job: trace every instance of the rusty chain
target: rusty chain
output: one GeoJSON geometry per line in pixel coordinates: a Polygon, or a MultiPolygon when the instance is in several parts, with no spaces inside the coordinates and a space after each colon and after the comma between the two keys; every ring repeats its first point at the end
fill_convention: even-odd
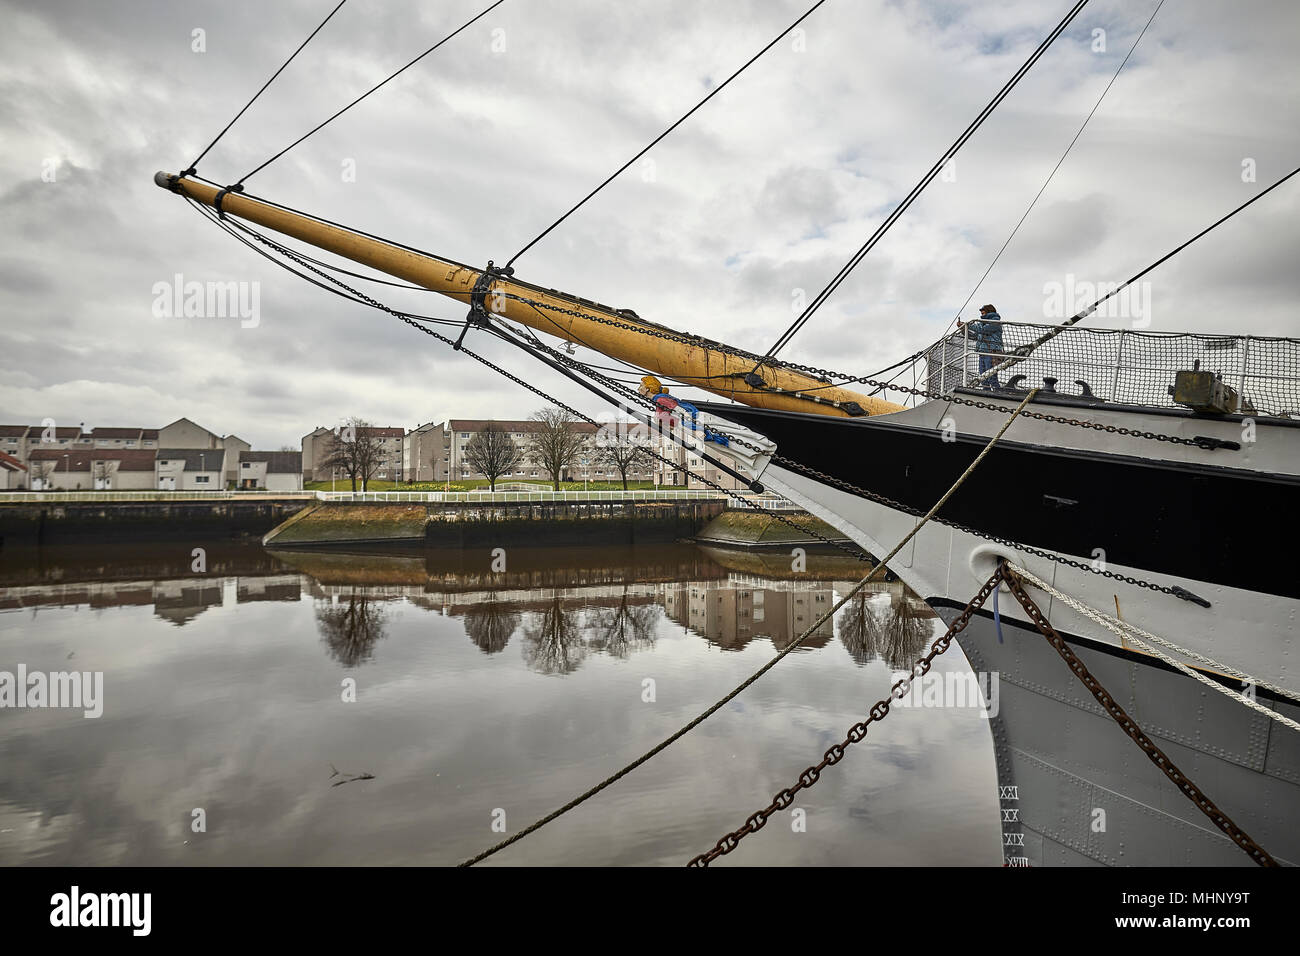
{"type": "Polygon", "coordinates": [[[1009,587],[1031,620],[1101,706],[1164,774],[1209,819],[1260,866],[1277,867],[1277,861],[1253,840],[1203,793],[1142,730],[1096,679],[1054,628],[1027,592],[1020,577],[1000,564],[1009,587]]]}
{"type": "Polygon", "coordinates": [[[761,829],[772,814],[790,807],[797,793],[814,785],[825,768],[836,764],[843,758],[848,747],[866,738],[870,724],[883,720],[889,713],[892,699],[901,700],[910,691],[912,680],[928,673],[934,659],[948,650],[953,640],[967,625],[977,609],[982,606],[994,589],[1000,585],[1006,573],[1000,563],[998,568],[949,626],[945,634],[936,640],[928,653],[913,665],[907,676],[894,683],[889,696],[878,701],[871,707],[867,718],[850,727],[843,742],[832,745],[825,753],[821,761],[800,773],[794,785],[778,792],[767,807],[750,815],[743,826],[723,836],[712,849],[693,858],[687,865],[695,867],[705,866],[735,849],[744,837],[761,829]]]}

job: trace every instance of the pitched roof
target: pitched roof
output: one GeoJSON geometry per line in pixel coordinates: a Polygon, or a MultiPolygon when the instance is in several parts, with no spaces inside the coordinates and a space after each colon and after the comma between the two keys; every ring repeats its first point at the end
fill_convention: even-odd
{"type": "Polygon", "coordinates": [[[13,437],[20,438],[26,436],[31,426],[23,425],[0,425],[0,437],[13,437]]]}
{"type": "Polygon", "coordinates": [[[92,437],[96,439],[136,439],[140,437],[143,429],[138,428],[97,427],[91,430],[92,437]]]}
{"type": "Polygon", "coordinates": [[[27,467],[20,461],[12,456],[0,451],[0,469],[8,471],[26,471],[27,467]]]}
{"type": "Polygon", "coordinates": [[[73,449],[65,452],[53,449],[38,449],[30,452],[28,462],[51,461],[56,463],[55,473],[66,471],[91,471],[91,460],[101,460],[105,452],[97,449],[73,449]]]}
{"type": "Polygon", "coordinates": [[[294,473],[300,473],[302,469],[302,452],[284,451],[245,451],[240,453],[239,458],[240,462],[267,462],[267,474],[294,473]]]}
{"type": "Polygon", "coordinates": [[[399,438],[404,437],[404,431],[402,428],[392,427],[362,426],[357,429],[357,434],[369,437],[395,437],[399,438]]]}
{"type": "MultiPolygon", "coordinates": [[[[157,461],[184,461],[184,471],[196,471],[217,472],[222,470],[224,462],[224,450],[208,448],[191,449],[179,448],[161,448],[156,451],[157,461]]],[[[148,454],[155,454],[154,450],[149,450],[148,454]]]]}
{"type": "MultiPolygon", "coordinates": [[[[81,436],[82,432],[80,427],[70,426],[56,427],[53,430],[56,438],[76,438],[81,436]]],[[[42,425],[36,425],[29,428],[29,436],[34,440],[39,440],[45,429],[42,425]]]]}
{"type": "Polygon", "coordinates": [[[155,451],[151,449],[125,449],[121,450],[97,449],[88,453],[93,461],[118,461],[118,471],[146,471],[151,472],[155,470],[155,451]]]}

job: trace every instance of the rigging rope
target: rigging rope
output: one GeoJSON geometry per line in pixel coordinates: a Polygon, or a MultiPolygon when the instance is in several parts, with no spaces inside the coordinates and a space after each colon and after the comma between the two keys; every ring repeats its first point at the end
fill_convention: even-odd
{"type": "Polygon", "coordinates": [[[1088,0],[1079,0],[966,129],[867,240],[778,339],[765,355],[764,361],[774,358],[776,354],[803,326],[848,276],[920,194],[1011,91],[1085,6],[1088,0]]]}
{"type": "MultiPolygon", "coordinates": [[[[718,857],[733,851],[744,837],[762,828],[772,814],[793,804],[795,795],[801,790],[811,787],[819,780],[822,769],[840,762],[849,746],[866,738],[871,723],[883,720],[891,710],[891,699],[901,700],[910,692],[912,681],[929,673],[934,659],[948,650],[952,641],[967,625],[970,619],[992,593],[995,601],[1005,573],[1001,564],[972,598],[942,636],[935,641],[926,655],[913,664],[905,676],[894,683],[888,696],[876,702],[869,710],[869,716],[851,727],[845,735],[845,740],[828,748],[821,761],[800,773],[794,786],[779,791],[767,807],[750,815],[744,825],[720,838],[712,849],[691,859],[687,867],[706,867],[718,857]]],[[[817,626],[829,615],[823,615],[817,626]]]]}
{"type": "Polygon", "coordinates": [[[806,640],[810,635],[880,573],[961,486],[1032,398],[1032,392],[1009,416],[997,434],[992,437],[978,456],[931,509],[885,557],[839,601],[826,611],[806,630],[744,681],[691,721],[650,750],[571,801],[515,834],[463,862],[460,866],[472,866],[528,835],[600,792],[652,758],[711,716],[755,682],[806,640]]]}
{"type": "Polygon", "coordinates": [[[1015,353],[974,378],[970,384],[977,385],[1005,369],[1017,364],[1038,348],[1066,329],[1071,327],[1096,310],[1098,306],[1147,274],[1237,214],[1275,189],[1300,172],[1300,166],[1293,170],[1172,250],[1075,315],[1029,344],[1017,349],[1015,353]]]}
{"type": "Polygon", "coordinates": [[[506,1],[496,0],[489,6],[393,73],[323,121],[238,180],[237,185],[241,185],[250,177],[263,169],[381,88],[424,58],[435,51],[506,1]]]}
{"type": "Polygon", "coordinates": [[[611,174],[601,183],[511,257],[504,268],[508,271],[517,259],[529,250],[651,149],[675,130],[692,115],[701,108],[809,16],[824,4],[827,0],[818,0],[812,6],[732,74],[635,155],[611,174]]]}
{"type": "Polygon", "coordinates": [[[198,164],[234,124],[242,116],[281,73],[341,8],[347,0],[341,0],[336,6],[275,72],[235,116],[218,134],[212,141],[195,159],[186,170],[186,174],[193,174],[198,164]]]}
{"type": "Polygon", "coordinates": [[[1127,53],[1063,153],[995,256],[945,329],[945,333],[967,307],[1004,253],[1083,133],[1134,52],[1166,0],[1160,0],[1127,53]]]}
{"type": "Polygon", "coordinates": [[[1099,612],[1071,596],[1060,591],[1029,571],[1008,561],[1010,568],[1033,584],[1079,613],[1125,640],[1135,642],[1142,650],[1217,691],[1294,730],[1300,731],[1300,723],[1265,707],[1249,697],[1222,685],[1152,645],[1159,645],[1248,684],[1267,689],[1294,702],[1300,703],[1300,699],[1293,693],[1271,683],[1258,680],[1240,671],[1139,628],[1130,623],[1099,612]]]}
{"type": "Polygon", "coordinates": [[[1022,582],[1015,573],[1007,573],[1006,579],[1011,590],[1035,626],[1049,642],[1101,706],[1139,747],[1152,763],[1209,819],[1260,866],[1277,867],[1277,861],[1207,797],[1150,738],[1096,679],[1051,624],[1026,591],[1022,582]]]}

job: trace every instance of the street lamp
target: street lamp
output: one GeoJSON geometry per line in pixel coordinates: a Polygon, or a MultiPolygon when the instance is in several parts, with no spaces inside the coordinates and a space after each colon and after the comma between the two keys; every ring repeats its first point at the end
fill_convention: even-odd
{"type": "Polygon", "coordinates": [[[70,458],[69,454],[64,454],[63,456],[65,460],[65,480],[70,483],[70,458]]]}

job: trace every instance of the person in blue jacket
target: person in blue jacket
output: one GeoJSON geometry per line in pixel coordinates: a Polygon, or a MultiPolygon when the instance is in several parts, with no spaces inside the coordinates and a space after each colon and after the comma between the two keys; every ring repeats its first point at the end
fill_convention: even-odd
{"type": "MultiPolygon", "coordinates": [[[[971,346],[979,355],[979,371],[981,375],[1004,359],[1002,337],[1001,317],[992,304],[987,304],[980,307],[980,319],[971,321],[969,325],[971,346]]],[[[996,374],[982,383],[985,388],[1000,388],[1000,383],[996,374]]],[[[958,319],[958,329],[964,324],[958,319]]]]}

